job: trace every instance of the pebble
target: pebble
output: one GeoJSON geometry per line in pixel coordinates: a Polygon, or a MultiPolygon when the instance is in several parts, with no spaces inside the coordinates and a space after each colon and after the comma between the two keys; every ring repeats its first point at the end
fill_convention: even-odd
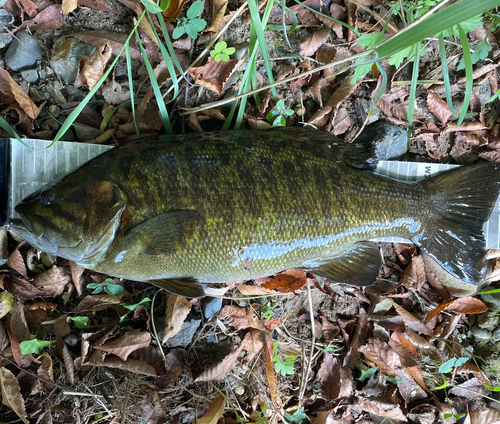
{"type": "MultiPolygon", "coordinates": [[[[355,98],[355,107],[358,115],[363,122],[365,121],[371,108],[374,102],[369,100],[360,98],[355,98]]],[[[375,122],[379,120],[379,108],[375,106],[373,113],[370,117],[368,124],[375,122]]]]}
{"type": "Polygon", "coordinates": [[[166,342],[166,347],[170,348],[175,347],[180,347],[184,348],[190,344],[193,338],[196,331],[201,324],[201,320],[192,320],[190,321],[185,321],[182,325],[180,331],[166,342]]]}
{"type": "Polygon", "coordinates": [[[83,142],[94,139],[100,135],[100,130],[90,125],[77,122],[74,123],[74,128],[76,135],[79,140],[79,141],[83,142]]]}
{"type": "Polygon", "coordinates": [[[206,297],[202,306],[202,310],[205,318],[208,319],[213,315],[219,312],[222,306],[222,298],[206,297]]]}
{"type": "Polygon", "coordinates": [[[63,36],[56,40],[54,45],[49,63],[56,74],[66,83],[71,84],[75,82],[79,67],[80,59],[84,56],[90,56],[90,55],[94,49],[92,46],[74,38],[63,36]]]}
{"type": "Polygon", "coordinates": [[[12,33],[7,30],[12,29],[15,18],[8,12],[4,9],[0,9],[0,21],[3,25],[0,31],[0,50],[10,45],[14,38],[12,33]]]}
{"type": "Polygon", "coordinates": [[[16,33],[16,37],[9,47],[5,55],[5,61],[7,66],[14,71],[22,70],[34,67],[36,63],[42,56],[42,51],[37,41],[26,31],[20,31],[16,33]]]}
{"type": "Polygon", "coordinates": [[[471,329],[472,336],[473,334],[476,338],[484,340],[487,340],[491,338],[491,334],[488,332],[479,327],[475,326],[471,329]]]}
{"type": "Polygon", "coordinates": [[[27,69],[29,70],[25,70],[21,71],[21,75],[23,79],[23,82],[32,83],[36,82],[39,78],[39,75],[37,70],[35,69],[27,69]]]}

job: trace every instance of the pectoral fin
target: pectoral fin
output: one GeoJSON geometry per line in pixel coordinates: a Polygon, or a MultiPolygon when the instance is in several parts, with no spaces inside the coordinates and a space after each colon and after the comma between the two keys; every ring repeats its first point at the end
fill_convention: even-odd
{"type": "Polygon", "coordinates": [[[171,293],[181,296],[189,298],[205,297],[205,292],[201,284],[194,278],[177,278],[175,279],[171,279],[149,280],[150,283],[171,293]]]}
{"type": "Polygon", "coordinates": [[[359,286],[367,286],[375,283],[379,274],[383,259],[380,251],[374,243],[368,242],[359,242],[354,244],[341,255],[336,257],[326,264],[311,270],[311,273],[342,283],[359,286]]]}
{"type": "Polygon", "coordinates": [[[189,240],[200,223],[201,219],[200,214],[196,211],[188,210],[186,211],[173,211],[158,215],[141,223],[127,232],[123,240],[127,249],[134,245],[134,250],[138,253],[151,256],[162,255],[169,255],[177,251],[189,240]]]}

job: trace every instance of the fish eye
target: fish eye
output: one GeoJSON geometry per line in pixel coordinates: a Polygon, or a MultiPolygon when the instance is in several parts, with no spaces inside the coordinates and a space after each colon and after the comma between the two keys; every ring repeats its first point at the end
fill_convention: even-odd
{"type": "Polygon", "coordinates": [[[49,191],[45,191],[40,194],[40,201],[42,204],[46,206],[51,204],[55,199],[53,194],[49,191]]]}

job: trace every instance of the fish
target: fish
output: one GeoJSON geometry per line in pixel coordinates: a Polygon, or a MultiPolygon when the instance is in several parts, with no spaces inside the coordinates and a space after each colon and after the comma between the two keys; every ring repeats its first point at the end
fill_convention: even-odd
{"type": "Polygon", "coordinates": [[[281,128],[270,130],[213,132],[162,136],[116,147],[98,156],[64,177],[43,187],[20,202],[15,208],[21,219],[12,219],[9,227],[39,250],[70,260],[90,270],[133,281],[151,283],[172,293],[188,297],[205,296],[203,284],[249,280],[272,275],[290,268],[302,269],[335,282],[366,287],[376,282],[384,259],[373,238],[393,236],[409,239],[426,255],[454,278],[478,286],[485,278],[485,243],[482,227],[490,215],[500,190],[499,165],[485,162],[458,168],[418,182],[402,182],[370,172],[376,163],[370,143],[347,143],[328,133],[301,128],[281,128]]]}

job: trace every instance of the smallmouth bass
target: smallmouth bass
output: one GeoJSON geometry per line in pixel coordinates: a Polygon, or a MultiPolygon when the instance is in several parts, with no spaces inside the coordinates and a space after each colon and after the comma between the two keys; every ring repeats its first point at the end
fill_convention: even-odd
{"type": "Polygon", "coordinates": [[[95,158],[67,176],[44,187],[24,200],[15,208],[22,218],[12,222],[11,227],[34,247],[102,273],[135,281],[147,281],[174,293],[190,297],[203,296],[202,283],[222,283],[268,276],[289,268],[301,268],[338,282],[362,286],[374,284],[382,264],[382,258],[376,244],[365,241],[377,237],[396,236],[410,239],[457,280],[479,285],[485,274],[483,224],[488,218],[500,191],[500,170],[496,164],[482,163],[457,169],[417,183],[405,183],[357,169],[369,165],[372,158],[359,146],[347,144],[327,133],[299,128],[265,131],[234,131],[159,137],[113,149],[95,158]]]}

